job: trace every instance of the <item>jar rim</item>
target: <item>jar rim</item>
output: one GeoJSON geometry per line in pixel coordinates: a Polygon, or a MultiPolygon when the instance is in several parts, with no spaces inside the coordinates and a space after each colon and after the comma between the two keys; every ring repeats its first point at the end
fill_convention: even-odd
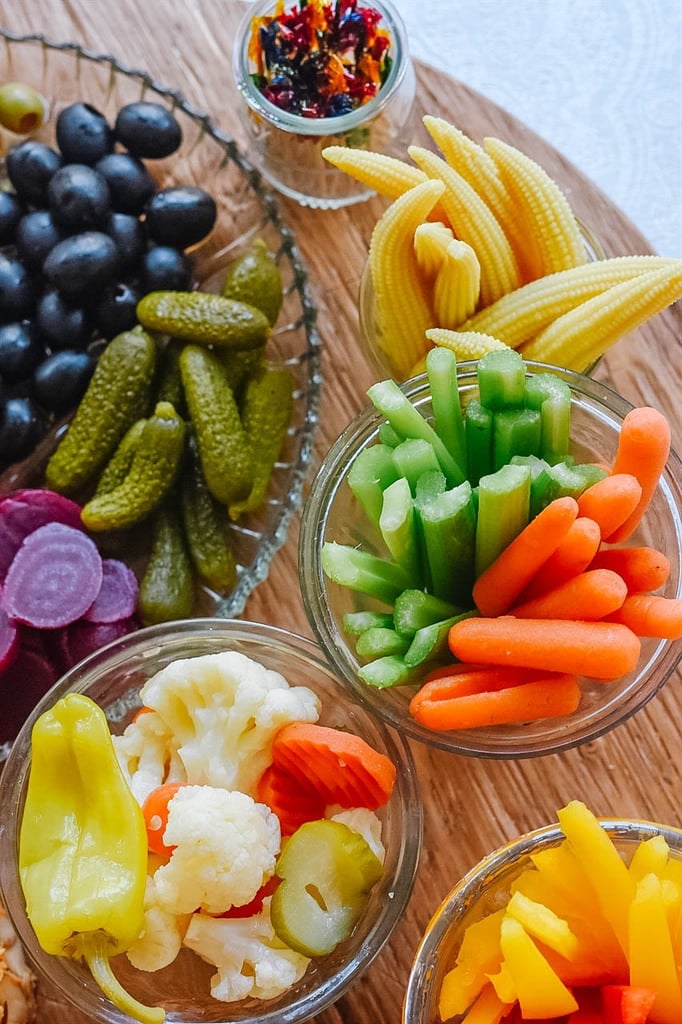
{"type": "Polygon", "coordinates": [[[252,19],[275,5],[275,0],[260,0],[248,6],[238,27],[233,52],[233,75],[238,89],[251,110],[259,114],[268,122],[291,134],[315,136],[341,135],[361,126],[378,115],[388,104],[402,82],[409,62],[409,51],[405,24],[396,8],[384,0],[371,0],[372,6],[379,10],[391,35],[393,54],[393,62],[386,80],[374,97],[365,104],[348,113],[332,117],[308,118],[283,110],[267,100],[254,84],[249,68],[248,47],[252,19]]]}

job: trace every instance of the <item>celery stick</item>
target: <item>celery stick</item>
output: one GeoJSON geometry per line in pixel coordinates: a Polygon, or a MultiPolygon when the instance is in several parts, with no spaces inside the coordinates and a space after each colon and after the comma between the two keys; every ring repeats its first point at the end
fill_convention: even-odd
{"type": "Polygon", "coordinates": [[[477,578],[490,565],[527,524],[529,520],[530,486],[531,472],[528,467],[509,464],[493,474],[487,475],[480,480],[478,490],[478,515],[476,528],[475,559],[475,570],[477,578]]]}
{"type": "Polygon", "coordinates": [[[604,469],[593,464],[568,464],[563,461],[547,468],[542,488],[536,488],[536,493],[532,494],[532,507],[539,503],[538,511],[554,499],[567,496],[578,498],[586,489],[605,477],[608,473],[604,469]]]}
{"type": "Polygon", "coordinates": [[[322,548],[321,561],[323,570],[328,577],[335,582],[356,591],[371,595],[388,605],[392,605],[398,595],[409,585],[409,581],[402,569],[394,563],[348,545],[331,542],[325,542],[322,548]]]}
{"type": "Polygon", "coordinates": [[[552,373],[540,373],[527,378],[525,390],[525,403],[527,407],[540,411],[542,423],[542,442],[540,454],[551,464],[562,461],[568,453],[570,436],[571,394],[568,384],[552,373]]]}
{"type": "Polygon", "coordinates": [[[476,525],[471,486],[467,481],[457,487],[444,492],[419,508],[418,513],[422,528],[430,579],[430,588],[436,596],[459,604],[470,605],[473,582],[476,525]]]}
{"type": "Polygon", "coordinates": [[[404,655],[410,645],[410,641],[406,638],[399,635],[393,628],[371,627],[358,636],[356,647],[356,653],[361,657],[373,659],[390,655],[404,655]]]}
{"type": "Polygon", "coordinates": [[[426,369],[431,391],[435,428],[450,453],[462,471],[464,478],[466,467],[466,445],[463,419],[459,395],[457,372],[457,361],[454,353],[445,347],[435,347],[426,354],[426,369]]]}
{"type": "Polygon", "coordinates": [[[358,675],[365,683],[376,688],[385,688],[409,684],[418,680],[420,673],[408,667],[400,655],[388,655],[374,660],[359,668],[358,675]]]}
{"type": "Polygon", "coordinates": [[[375,444],[361,451],[350,468],[347,479],[352,492],[361,505],[369,521],[378,526],[383,500],[383,490],[398,478],[399,474],[393,462],[393,449],[385,445],[375,444]]]}
{"type": "Polygon", "coordinates": [[[524,405],[525,379],[525,368],[522,355],[514,349],[492,350],[479,359],[477,371],[479,390],[479,400],[483,406],[494,412],[511,407],[518,407],[524,405]]]}
{"type": "Polygon", "coordinates": [[[461,615],[465,609],[436,597],[424,591],[413,589],[407,589],[397,597],[394,604],[393,617],[395,628],[400,634],[412,638],[418,630],[443,620],[461,615]]]}
{"type": "Polygon", "coordinates": [[[414,583],[419,583],[422,577],[421,558],[415,511],[410,486],[406,478],[402,477],[387,487],[384,492],[382,509],[379,521],[379,528],[387,548],[394,561],[400,566],[414,583]]]}
{"type": "Polygon", "coordinates": [[[440,467],[451,487],[464,481],[463,472],[450,454],[444,443],[433,428],[413,405],[393,380],[385,380],[373,384],[368,390],[367,394],[378,411],[382,413],[397,433],[405,439],[409,437],[418,438],[429,441],[433,445],[440,467]]]}
{"type": "Polygon", "coordinates": [[[431,470],[440,471],[439,463],[432,445],[426,440],[409,438],[402,442],[393,449],[394,462],[399,476],[405,477],[411,489],[412,494],[416,493],[417,480],[425,473],[431,470]]]}
{"type": "Polygon", "coordinates": [[[400,443],[402,439],[389,423],[385,422],[379,426],[378,434],[379,442],[388,446],[394,448],[400,443]]]}
{"type": "Polygon", "coordinates": [[[448,644],[449,629],[458,621],[476,615],[476,611],[470,611],[458,616],[454,616],[420,628],[415,634],[404,656],[404,663],[410,668],[452,660],[448,644]]]}
{"type": "Polygon", "coordinates": [[[430,573],[427,556],[423,529],[419,513],[420,508],[431,501],[434,497],[444,492],[447,488],[447,483],[443,474],[440,470],[429,470],[418,479],[415,491],[416,531],[423,580],[425,586],[428,590],[431,585],[430,573]]]}
{"type": "Polygon", "coordinates": [[[531,455],[539,456],[541,448],[541,413],[537,410],[524,408],[503,410],[493,414],[493,470],[497,470],[508,463],[516,455],[526,456],[531,455]]]}
{"type": "Polygon", "coordinates": [[[466,442],[468,475],[472,486],[476,485],[482,476],[489,474],[492,470],[492,455],[493,413],[483,407],[478,400],[472,399],[467,405],[465,413],[465,438],[466,442]]]}
{"type": "Polygon", "coordinates": [[[393,617],[391,613],[387,613],[370,610],[363,610],[361,611],[347,613],[342,617],[343,629],[346,634],[357,636],[369,628],[378,627],[393,628],[393,617]]]}

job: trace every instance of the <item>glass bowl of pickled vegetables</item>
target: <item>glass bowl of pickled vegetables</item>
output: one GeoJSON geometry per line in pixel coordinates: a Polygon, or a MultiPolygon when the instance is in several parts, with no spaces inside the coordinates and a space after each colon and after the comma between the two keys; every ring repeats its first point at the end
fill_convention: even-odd
{"type": "Polygon", "coordinates": [[[630,717],[658,692],[679,665],[682,624],[682,529],[679,458],[670,447],[670,425],[655,408],[636,409],[606,386],[581,374],[523,360],[518,353],[497,351],[458,366],[451,351],[439,347],[427,354],[426,373],[400,386],[388,378],[367,390],[372,404],[355,418],[331,448],[315,478],[304,510],[299,549],[300,582],[307,615],[319,642],[353,693],[404,734],[449,751],[486,757],[518,757],[548,754],[594,739],[630,717]]]}
{"type": "Polygon", "coordinates": [[[559,822],[520,836],[481,860],[448,894],[431,918],[413,961],[403,1012],[403,1024],[432,1024],[436,1022],[557,1020],[628,1021],[673,1024],[682,1014],[679,962],[682,918],[682,830],[646,821],[597,818],[581,801],[573,800],[558,812],[559,822]]]}
{"type": "Polygon", "coordinates": [[[413,760],[406,741],[351,698],[312,642],[274,627],[233,620],[196,619],[149,627],[101,649],[61,679],[37,707],[16,740],[2,773],[1,892],[11,919],[39,974],[93,1021],[259,1021],[274,1024],[306,1020],[331,1005],[378,955],[404,911],[412,886],[421,843],[422,815],[413,760]]]}

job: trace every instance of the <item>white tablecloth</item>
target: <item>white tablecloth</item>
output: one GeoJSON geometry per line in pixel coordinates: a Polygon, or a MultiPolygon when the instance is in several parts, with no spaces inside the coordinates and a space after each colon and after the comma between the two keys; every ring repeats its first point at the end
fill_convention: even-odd
{"type": "Polygon", "coordinates": [[[677,0],[394,0],[406,23],[412,55],[446,71],[508,110],[557,148],[610,197],[638,227],[658,253],[682,257],[682,4],[677,0]]]}

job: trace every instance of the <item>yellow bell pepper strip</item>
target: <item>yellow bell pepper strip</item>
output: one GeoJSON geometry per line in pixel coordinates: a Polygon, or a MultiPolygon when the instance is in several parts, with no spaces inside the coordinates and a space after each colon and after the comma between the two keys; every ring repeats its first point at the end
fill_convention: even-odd
{"type": "Polygon", "coordinates": [[[669,846],[663,835],[656,835],[650,839],[641,842],[635,851],[629,866],[629,873],[637,883],[648,874],[653,873],[661,878],[668,862],[669,852],[669,846]]]}
{"type": "Polygon", "coordinates": [[[445,1020],[465,1012],[478,996],[486,983],[486,976],[498,970],[502,956],[500,948],[500,927],[505,910],[499,910],[468,926],[465,932],[456,959],[456,964],[444,977],[440,994],[439,1010],[441,1019],[445,1020]]]}
{"type": "MultiPolygon", "coordinates": [[[[523,1018],[556,1017],[571,1013],[578,1009],[577,1001],[552,968],[521,924],[509,915],[504,916],[501,927],[501,946],[503,957],[503,967],[507,968],[515,989],[523,1018]]],[[[507,1001],[506,991],[502,998],[507,1001]]]]}
{"type": "Polygon", "coordinates": [[[579,953],[579,943],[565,919],[559,916],[543,903],[533,900],[518,891],[512,895],[505,911],[520,923],[531,936],[539,940],[547,946],[569,960],[573,960],[579,953]]]}
{"type": "Polygon", "coordinates": [[[488,984],[482,989],[480,994],[464,1018],[464,1024],[498,1024],[509,1013],[512,1004],[501,1001],[497,995],[492,985],[488,984]]]}
{"type": "Polygon", "coordinates": [[[637,883],[636,893],[629,909],[629,956],[631,985],[654,990],[656,997],[650,1016],[652,1024],[678,1024],[682,1019],[682,992],[678,976],[672,937],[670,933],[660,880],[652,873],[647,875],[637,883]]]}
{"type": "Polygon", "coordinates": [[[120,770],[104,711],[83,694],[68,694],[37,719],[32,732],[32,760],[20,832],[19,870],[28,916],[40,945],[49,954],[85,960],[98,986],[118,1008],[143,1024],[160,1024],[166,1018],[162,1008],[144,1006],[125,990],[114,975],[108,959],[130,947],[143,930],[147,843],[143,815],[120,770]]]}

